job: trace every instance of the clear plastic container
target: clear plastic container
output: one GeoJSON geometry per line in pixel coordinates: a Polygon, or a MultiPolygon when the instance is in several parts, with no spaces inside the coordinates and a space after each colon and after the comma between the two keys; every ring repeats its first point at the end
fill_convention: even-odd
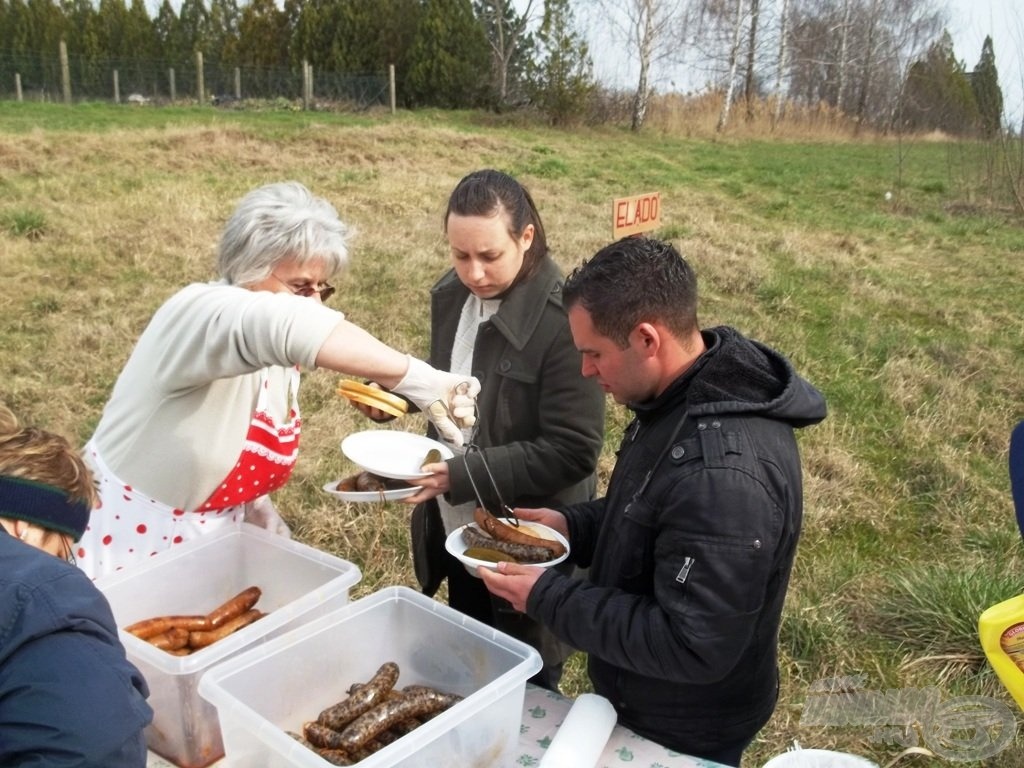
{"type": "Polygon", "coordinates": [[[143,566],[97,579],[96,584],[110,603],[129,660],[140,669],[150,688],[149,702],[154,711],[154,720],[146,731],[148,749],[182,768],[203,768],[225,755],[216,709],[197,694],[199,677],[214,665],[348,603],[350,589],[361,579],[361,572],[355,564],[245,523],[182,545],[152,558],[143,566]],[[174,656],[120,629],[135,622],[161,615],[204,614],[253,584],[263,591],[256,607],[268,615],[233,634],[185,657],[174,656]]]}
{"type": "Polygon", "coordinates": [[[214,667],[199,682],[199,695],[216,705],[223,732],[227,763],[233,768],[324,768],[328,763],[288,733],[301,733],[303,723],[315,719],[321,710],[345,698],[350,684],[368,681],[385,661],[397,662],[400,671],[397,687],[424,685],[463,696],[463,700],[360,762],[360,768],[464,766],[504,768],[511,764],[518,744],[526,681],[543,666],[536,649],[406,587],[388,587],[214,667]]]}

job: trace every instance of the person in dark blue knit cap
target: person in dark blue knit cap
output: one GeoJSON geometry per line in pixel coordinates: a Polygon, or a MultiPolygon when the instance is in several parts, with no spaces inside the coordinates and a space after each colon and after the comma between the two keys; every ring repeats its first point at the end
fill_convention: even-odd
{"type": "Polygon", "coordinates": [[[91,473],[65,438],[44,430],[20,427],[12,411],[0,405],[0,765],[93,768],[142,768],[148,759],[143,729],[152,721],[148,687],[140,672],[127,660],[108,601],[84,572],[74,566],[72,546],[84,532],[96,494],[91,473]]]}

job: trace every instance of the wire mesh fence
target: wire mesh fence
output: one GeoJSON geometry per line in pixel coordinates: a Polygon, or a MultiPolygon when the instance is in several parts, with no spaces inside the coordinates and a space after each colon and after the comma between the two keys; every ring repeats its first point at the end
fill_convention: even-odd
{"type": "Polygon", "coordinates": [[[153,104],[191,102],[224,105],[251,100],[264,100],[313,101],[308,106],[328,104],[358,110],[388,105],[390,86],[387,74],[354,74],[316,71],[301,65],[294,68],[227,65],[198,56],[174,60],[91,58],[69,54],[65,61],[59,54],[17,54],[0,51],[0,100],[141,102],[153,104]]]}

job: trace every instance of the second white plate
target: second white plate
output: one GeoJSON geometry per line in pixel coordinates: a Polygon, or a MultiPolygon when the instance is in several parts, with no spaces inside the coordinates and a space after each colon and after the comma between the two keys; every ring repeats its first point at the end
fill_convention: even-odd
{"type": "Polygon", "coordinates": [[[454,453],[450,448],[439,442],[421,435],[393,430],[369,430],[348,435],[341,443],[341,451],[350,460],[365,470],[379,476],[395,479],[412,480],[430,476],[420,469],[429,451],[435,449],[439,451],[443,461],[454,457],[454,453]]]}
{"type": "Polygon", "coordinates": [[[341,501],[360,503],[390,501],[403,499],[413,495],[422,488],[415,486],[379,491],[341,491],[336,488],[340,480],[334,480],[324,485],[323,490],[341,501]]]}

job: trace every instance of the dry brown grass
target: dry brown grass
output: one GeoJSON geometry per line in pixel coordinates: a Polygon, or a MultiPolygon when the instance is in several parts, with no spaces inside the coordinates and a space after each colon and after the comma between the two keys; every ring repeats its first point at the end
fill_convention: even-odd
{"type": "Polygon", "coordinates": [[[780,122],[775,120],[776,103],[774,99],[754,99],[748,112],[746,103],[741,100],[733,104],[725,130],[719,132],[718,125],[725,94],[716,90],[692,95],[672,93],[657,95],[651,99],[644,129],[695,138],[726,140],[739,139],[763,139],[770,138],[800,141],[822,141],[833,142],[871,140],[877,138],[876,130],[860,128],[856,120],[825,103],[809,105],[788,101],[784,104],[780,122]]]}

